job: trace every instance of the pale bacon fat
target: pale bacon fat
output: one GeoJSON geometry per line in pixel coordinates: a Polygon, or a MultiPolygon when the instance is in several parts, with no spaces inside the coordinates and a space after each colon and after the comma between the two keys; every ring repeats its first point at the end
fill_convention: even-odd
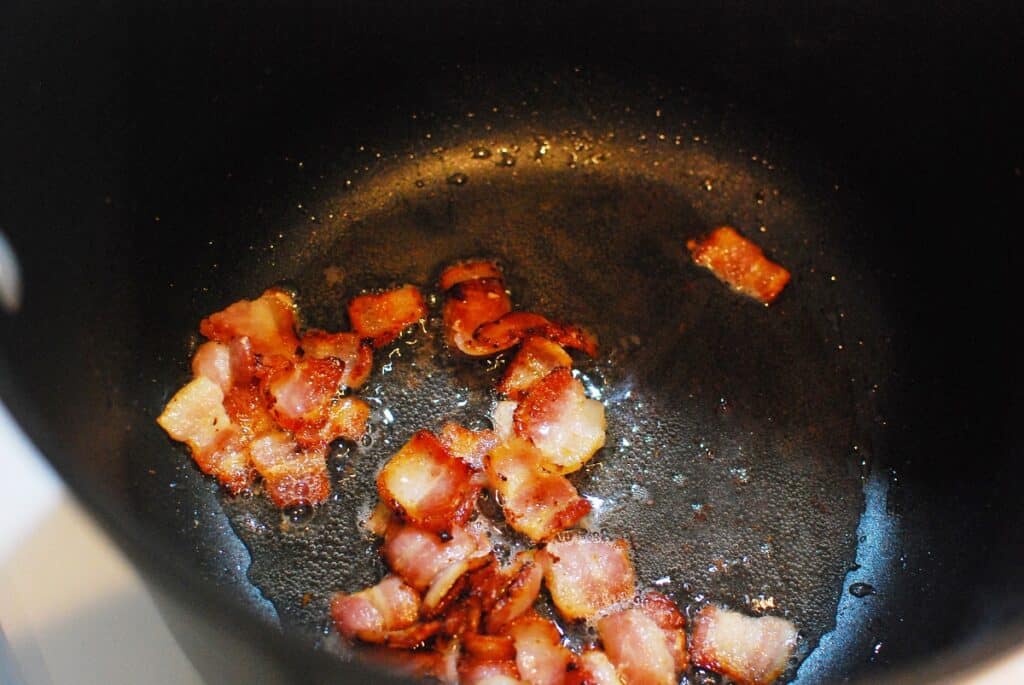
{"type": "Polygon", "coordinates": [[[517,402],[505,400],[497,402],[491,417],[493,429],[497,437],[499,443],[506,442],[514,436],[514,414],[517,404],[517,402]]]}
{"type": "Polygon", "coordinates": [[[502,279],[502,271],[495,262],[486,260],[472,260],[458,263],[446,268],[442,273],[439,280],[441,291],[447,291],[457,284],[468,281],[482,279],[502,279]]]}
{"type": "Polygon", "coordinates": [[[520,685],[524,682],[519,679],[519,673],[515,662],[511,660],[505,661],[499,661],[468,659],[463,659],[459,666],[459,682],[463,685],[520,685]]]}
{"type": "Polygon", "coordinates": [[[590,649],[583,652],[578,659],[578,668],[566,679],[566,685],[624,685],[614,666],[603,651],[596,649],[590,649]]]}
{"type": "Polygon", "coordinates": [[[689,658],[686,646],[685,619],[673,601],[664,595],[653,591],[645,594],[640,601],[640,608],[647,615],[660,627],[664,635],[667,646],[674,659],[676,671],[681,672],[689,666],[689,658]]]}
{"type": "Polygon", "coordinates": [[[675,660],[664,638],[662,630],[655,621],[640,608],[632,607],[607,616],[598,621],[598,633],[606,653],[625,685],[674,685],[678,682],[675,660]]]}
{"type": "Polygon", "coordinates": [[[216,382],[204,375],[195,378],[179,390],[169,401],[157,422],[173,439],[187,444],[194,455],[201,455],[213,452],[225,442],[235,430],[223,405],[224,393],[216,382]]]}
{"type": "Polygon", "coordinates": [[[294,302],[290,294],[278,289],[266,290],[257,300],[242,300],[202,320],[199,331],[206,337],[217,342],[228,343],[234,338],[247,337],[253,353],[260,354],[293,355],[298,345],[296,334],[296,319],[294,302]]]}
{"type": "Polygon", "coordinates": [[[276,431],[255,439],[249,444],[248,453],[253,465],[264,481],[264,489],[277,507],[284,508],[305,504],[310,505],[322,502],[330,496],[330,481],[326,463],[326,450],[304,450],[284,432],[276,431]]]}
{"type": "Polygon", "coordinates": [[[483,325],[496,320],[511,311],[511,301],[502,280],[495,278],[485,278],[465,281],[458,283],[451,288],[447,294],[442,312],[446,343],[452,348],[457,349],[468,356],[487,356],[498,352],[510,346],[501,347],[480,343],[474,336],[475,331],[483,325]]]}
{"type": "Polygon", "coordinates": [[[516,434],[531,441],[544,457],[543,467],[557,473],[570,473],[578,470],[604,445],[606,424],[603,403],[585,396],[582,383],[566,368],[557,368],[533,386],[514,411],[514,422],[516,434]]]}
{"type": "Polygon", "coordinates": [[[498,443],[498,438],[494,431],[488,430],[473,431],[455,423],[449,422],[442,427],[438,437],[441,443],[449,453],[465,462],[475,470],[481,470],[483,466],[483,457],[498,443]]]}
{"type": "Polygon", "coordinates": [[[578,521],[590,511],[590,504],[580,496],[573,485],[563,476],[545,472],[541,467],[542,456],[531,444],[521,439],[514,438],[492,450],[484,460],[490,486],[500,497],[506,520],[512,528],[525,534],[535,541],[542,541],[565,529],[575,526],[578,521]]]}
{"type": "Polygon", "coordinates": [[[415,591],[395,576],[387,576],[377,585],[352,594],[336,593],[331,601],[331,617],[340,634],[349,640],[358,639],[366,642],[385,643],[390,632],[407,628],[415,624],[419,617],[420,598],[415,591]]]}
{"type": "Polygon", "coordinates": [[[472,471],[469,465],[449,453],[430,431],[419,431],[385,465],[377,479],[378,492],[382,500],[409,522],[424,529],[442,532],[464,523],[472,512],[478,490],[471,480],[472,471]]]}
{"type": "Polygon", "coordinates": [[[561,642],[561,634],[553,622],[532,613],[521,617],[506,628],[507,632],[513,638],[516,652],[516,664],[522,680],[532,685],[563,685],[573,655],[561,642]]]}
{"type": "Polygon", "coordinates": [[[191,366],[195,377],[204,376],[218,385],[224,394],[228,393],[233,385],[233,375],[230,345],[214,341],[208,341],[198,347],[193,357],[191,366]]]}
{"type": "Polygon", "coordinates": [[[511,400],[520,401],[531,387],[557,368],[572,368],[572,360],[568,353],[558,344],[542,337],[532,336],[525,340],[516,354],[510,362],[498,387],[498,391],[511,400]]]}
{"type": "Polygon", "coordinates": [[[418,288],[411,285],[406,285],[399,288],[379,294],[367,294],[354,298],[347,308],[352,327],[360,337],[372,339],[374,346],[379,348],[391,342],[400,335],[403,330],[426,317],[427,311],[423,297],[418,288]]]}
{"type": "Polygon", "coordinates": [[[686,243],[695,263],[708,269],[718,278],[738,292],[758,300],[767,305],[774,301],[790,280],[790,274],[785,268],[765,257],[760,247],[743,237],[731,227],[724,226],[717,229],[702,241],[691,240],[686,243]]]}
{"type": "Polygon", "coordinates": [[[335,358],[343,362],[344,366],[340,384],[347,388],[357,389],[365,383],[372,369],[373,359],[373,347],[358,334],[349,332],[329,333],[318,330],[306,331],[299,343],[305,356],[318,359],[335,358]]]}
{"type": "Polygon", "coordinates": [[[381,552],[389,567],[409,584],[418,590],[425,591],[434,583],[437,576],[449,567],[467,561],[467,568],[473,568],[487,561],[491,550],[490,544],[486,536],[478,531],[457,526],[452,528],[450,538],[444,541],[435,533],[393,521],[388,527],[381,552]]]}
{"type": "Polygon", "coordinates": [[[694,665],[726,675],[741,685],[769,685],[785,671],[796,645],[798,635],[795,626],[787,620],[773,616],[751,617],[711,605],[701,610],[693,621],[690,653],[694,665]]]}
{"type": "Polygon", "coordinates": [[[592,357],[596,356],[598,344],[595,335],[577,326],[553,322],[538,314],[526,312],[510,312],[495,320],[483,323],[474,331],[473,336],[477,345],[484,349],[489,349],[489,354],[508,349],[528,337],[537,336],[549,339],[564,347],[577,349],[592,357]]]}
{"type": "Polygon", "coordinates": [[[609,540],[595,539],[585,535],[549,542],[544,551],[550,560],[545,571],[545,580],[553,601],[560,614],[570,620],[594,618],[620,602],[632,599],[635,592],[635,575],[629,555],[629,544],[623,540],[609,540]]]}

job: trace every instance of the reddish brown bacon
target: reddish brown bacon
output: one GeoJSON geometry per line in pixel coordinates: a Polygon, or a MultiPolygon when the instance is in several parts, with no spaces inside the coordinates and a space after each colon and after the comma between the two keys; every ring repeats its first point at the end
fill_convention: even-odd
{"type": "Polygon", "coordinates": [[[297,322],[293,298],[287,293],[278,289],[269,289],[254,301],[242,300],[231,305],[224,310],[208,317],[200,322],[200,332],[209,339],[224,343],[240,337],[248,337],[253,353],[260,354],[292,355],[299,345],[295,332],[297,322]]]}
{"type": "Polygon", "coordinates": [[[510,362],[498,387],[498,391],[512,400],[520,401],[530,389],[552,371],[558,368],[572,368],[572,360],[568,353],[558,344],[542,337],[532,336],[525,340],[519,350],[510,362]]]}
{"type": "Polygon", "coordinates": [[[502,279],[503,275],[501,270],[495,262],[486,260],[472,260],[458,263],[446,268],[442,273],[439,280],[441,291],[447,291],[457,284],[468,281],[483,279],[502,279]]]}
{"type": "Polygon", "coordinates": [[[712,605],[704,608],[694,620],[691,644],[691,656],[695,665],[724,674],[741,685],[767,685],[775,680],[785,671],[797,641],[797,630],[789,621],[775,616],[750,617],[712,605]]]}
{"type": "Polygon", "coordinates": [[[412,626],[418,621],[420,600],[416,592],[395,576],[387,576],[377,585],[353,594],[337,593],[331,600],[331,616],[340,633],[349,639],[357,638],[365,642],[384,643],[390,633],[412,626]]]}
{"type": "Polygon", "coordinates": [[[635,591],[635,575],[629,556],[629,545],[623,540],[607,540],[595,539],[585,536],[578,536],[562,540],[557,540],[549,543],[543,552],[549,559],[545,573],[545,581],[554,603],[560,614],[570,620],[594,618],[618,603],[632,599],[635,591]]]}
{"type": "Polygon", "coordinates": [[[373,356],[373,347],[356,333],[347,332],[333,333],[317,330],[312,330],[305,333],[300,342],[304,356],[319,359],[335,358],[343,363],[341,383],[345,388],[357,389],[363,385],[372,370],[373,356]]]}
{"type": "Polygon", "coordinates": [[[459,282],[448,291],[443,309],[443,321],[446,343],[451,347],[459,350],[468,356],[486,356],[500,352],[503,347],[480,343],[473,335],[480,326],[496,320],[511,311],[511,301],[500,278],[485,278],[459,282]]]}
{"type": "Polygon", "coordinates": [[[738,292],[756,299],[767,305],[774,301],[790,280],[790,274],[786,269],[766,258],[760,247],[746,239],[731,227],[724,226],[717,229],[701,241],[691,240],[686,243],[695,263],[709,269],[721,280],[738,292]]]}
{"type": "Polygon", "coordinates": [[[391,342],[408,327],[424,318],[427,312],[426,306],[419,289],[411,285],[406,285],[399,288],[379,294],[368,294],[356,297],[349,303],[348,312],[351,324],[356,333],[362,337],[371,339],[374,346],[379,348],[391,342]]]}
{"type": "Polygon", "coordinates": [[[264,489],[276,506],[283,508],[304,504],[316,504],[325,500],[330,494],[330,481],[327,469],[325,450],[304,450],[283,432],[275,431],[253,440],[248,449],[251,462],[264,481],[264,489]]]}
{"type": "Polygon", "coordinates": [[[574,655],[561,644],[561,634],[553,622],[542,618],[533,611],[513,622],[506,630],[514,641],[516,665],[522,680],[531,685],[562,685],[569,667],[574,655]]]}
{"type": "Polygon", "coordinates": [[[525,312],[511,312],[496,320],[484,323],[475,329],[474,337],[481,347],[490,350],[489,354],[508,349],[530,336],[537,336],[549,339],[563,346],[580,350],[592,357],[597,355],[597,340],[594,335],[577,326],[553,322],[537,314],[525,312]]]}

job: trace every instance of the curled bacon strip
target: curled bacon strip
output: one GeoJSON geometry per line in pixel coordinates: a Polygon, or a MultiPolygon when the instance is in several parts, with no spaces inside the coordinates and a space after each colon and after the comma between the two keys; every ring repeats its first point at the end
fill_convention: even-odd
{"type": "Polygon", "coordinates": [[[443,322],[447,344],[469,356],[485,356],[497,353],[503,348],[478,342],[474,335],[478,328],[501,317],[511,311],[511,301],[500,278],[487,278],[459,282],[449,290],[443,308],[443,322]]]}
{"type": "Polygon", "coordinates": [[[475,331],[474,336],[478,344],[485,349],[490,349],[489,354],[510,348],[529,336],[540,336],[551,340],[562,346],[580,350],[593,358],[597,353],[597,339],[593,334],[577,326],[552,322],[541,315],[525,312],[511,312],[498,319],[480,325],[475,331]]]}
{"type": "Polygon", "coordinates": [[[731,227],[724,226],[715,230],[702,241],[691,240],[686,243],[695,263],[708,269],[735,291],[756,299],[767,305],[774,301],[790,280],[790,274],[786,269],[765,257],[760,247],[746,239],[731,227]]]}
{"type": "Polygon", "coordinates": [[[701,610],[694,619],[691,643],[691,657],[695,665],[722,673],[741,685],[767,685],[777,679],[785,670],[797,642],[797,630],[790,621],[774,616],[750,617],[711,605],[701,610]]]}
{"type": "Polygon", "coordinates": [[[366,642],[383,643],[388,639],[389,633],[413,626],[419,618],[420,599],[416,592],[395,576],[387,576],[377,585],[353,594],[336,593],[331,601],[331,616],[340,633],[348,639],[357,638],[366,642]]]}
{"type": "Polygon", "coordinates": [[[419,527],[436,532],[448,531],[453,526],[465,523],[472,511],[478,489],[471,480],[472,471],[469,465],[449,453],[435,436],[428,431],[419,431],[385,465],[377,479],[378,493],[383,501],[406,520],[419,527]]]}
{"type": "Polygon", "coordinates": [[[253,353],[261,354],[292,355],[297,347],[295,305],[291,296],[281,289],[269,289],[254,301],[242,300],[202,320],[200,324],[200,332],[209,339],[228,344],[233,338],[248,337],[253,353]]]}
{"type": "Polygon", "coordinates": [[[543,457],[533,446],[522,440],[514,438],[492,450],[485,460],[485,467],[491,488],[500,496],[506,520],[512,528],[525,534],[535,541],[544,540],[574,525],[590,511],[590,504],[580,496],[573,485],[563,476],[544,472],[541,467],[543,457]]]}
{"type": "Polygon", "coordinates": [[[542,337],[532,336],[525,339],[519,350],[510,362],[497,389],[509,399],[517,401],[522,400],[531,387],[557,368],[572,368],[572,360],[568,353],[558,344],[542,337]]]}
{"type": "Polygon", "coordinates": [[[349,303],[348,312],[352,327],[360,337],[372,339],[373,345],[378,348],[391,342],[408,327],[424,318],[427,313],[426,305],[418,288],[411,285],[406,285],[399,288],[379,294],[367,294],[356,297],[349,303]]]}
{"type": "Polygon", "coordinates": [[[441,291],[447,291],[457,284],[472,280],[485,279],[502,279],[503,275],[501,270],[495,262],[486,260],[472,260],[458,263],[446,268],[442,273],[439,280],[441,291]]]}
{"type": "Polygon", "coordinates": [[[629,555],[629,544],[623,540],[609,540],[595,539],[585,536],[577,536],[549,542],[543,552],[549,560],[545,570],[545,581],[554,603],[560,614],[570,620],[594,618],[618,603],[632,599],[635,591],[635,575],[629,555]]]}

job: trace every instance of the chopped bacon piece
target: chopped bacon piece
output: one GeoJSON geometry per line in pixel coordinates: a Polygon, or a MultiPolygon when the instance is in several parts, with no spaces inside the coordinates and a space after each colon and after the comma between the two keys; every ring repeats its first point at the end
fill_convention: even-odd
{"type": "Polygon", "coordinates": [[[272,400],[271,410],[281,427],[296,431],[309,427],[319,428],[327,421],[329,404],[341,391],[341,382],[344,364],[336,358],[329,357],[323,359],[305,358],[288,361],[268,373],[265,378],[265,389],[272,400]]]}
{"type": "Polygon", "coordinates": [[[378,492],[382,500],[409,522],[417,526],[437,532],[448,531],[453,526],[465,523],[472,511],[478,489],[471,481],[472,470],[469,465],[449,453],[430,431],[418,431],[383,468],[377,479],[378,492]]]}
{"type": "Polygon", "coordinates": [[[516,664],[522,680],[532,685],[561,685],[564,681],[573,655],[561,642],[561,634],[554,623],[534,613],[520,617],[506,629],[514,641],[516,653],[516,664]]]}
{"type": "Polygon", "coordinates": [[[218,385],[225,395],[229,392],[233,384],[231,351],[228,345],[214,341],[209,341],[199,346],[192,359],[192,368],[194,376],[204,376],[218,385]]]}
{"type": "Polygon", "coordinates": [[[562,616],[570,620],[593,618],[618,603],[632,599],[635,591],[635,575],[629,555],[629,544],[623,540],[604,540],[583,536],[578,536],[549,542],[543,552],[551,559],[545,570],[545,580],[553,601],[562,616]]]}
{"type": "Polygon", "coordinates": [[[485,661],[513,661],[516,657],[516,648],[512,637],[508,635],[483,635],[476,633],[470,633],[463,636],[463,646],[467,654],[473,658],[485,661]]]}
{"type": "Polygon", "coordinates": [[[371,338],[375,347],[379,348],[393,341],[403,330],[424,318],[427,313],[425,302],[418,288],[411,285],[407,285],[379,294],[368,294],[356,297],[349,303],[348,312],[353,329],[363,338],[371,338]]]}
{"type": "Polygon", "coordinates": [[[515,572],[502,595],[493,606],[486,619],[486,628],[488,632],[496,632],[503,626],[515,620],[531,609],[540,591],[545,568],[534,557],[533,550],[518,553],[514,563],[515,572]]]}
{"type": "Polygon", "coordinates": [[[544,472],[541,467],[542,456],[532,445],[520,439],[514,438],[492,450],[485,460],[485,466],[491,488],[495,490],[501,498],[506,520],[512,528],[525,534],[535,541],[544,540],[559,532],[575,525],[590,509],[590,504],[580,496],[573,485],[563,476],[544,472]]]}
{"type": "Polygon", "coordinates": [[[333,358],[340,360],[345,364],[341,382],[344,387],[356,389],[363,385],[372,371],[373,357],[373,347],[356,333],[346,332],[332,333],[316,330],[305,332],[300,342],[301,347],[305,356],[318,359],[333,358]]]}
{"type": "Polygon", "coordinates": [[[571,473],[581,468],[605,443],[605,422],[604,407],[601,402],[586,397],[582,383],[566,368],[557,368],[533,386],[514,411],[515,432],[520,436],[529,439],[544,456],[543,468],[558,473],[571,473]]]}
{"type": "Polygon", "coordinates": [[[448,452],[469,465],[475,470],[483,469],[483,457],[497,444],[498,439],[495,433],[489,430],[473,431],[455,423],[449,422],[443,426],[438,437],[441,443],[448,452]]]}
{"type": "Polygon", "coordinates": [[[447,291],[459,283],[480,279],[502,279],[502,273],[496,262],[485,260],[472,260],[459,263],[446,268],[442,273],[439,280],[442,291],[447,291]]]}
{"type": "Polygon", "coordinates": [[[515,662],[511,660],[505,661],[500,661],[469,659],[463,659],[459,665],[459,682],[463,685],[519,685],[523,682],[519,678],[519,673],[515,662]]]}
{"type": "Polygon", "coordinates": [[[603,651],[596,649],[590,649],[583,652],[577,660],[577,670],[570,672],[565,685],[624,685],[614,666],[603,651]]]}
{"type": "Polygon", "coordinates": [[[223,406],[231,419],[232,423],[238,426],[242,435],[247,439],[251,439],[264,433],[277,429],[277,425],[267,406],[267,401],[257,383],[249,383],[242,385],[236,384],[224,398],[223,406]]]}
{"type": "Polygon", "coordinates": [[[326,463],[326,454],[324,450],[301,450],[295,441],[282,432],[273,432],[254,440],[249,444],[248,452],[254,466],[264,481],[264,488],[276,506],[283,508],[304,504],[316,504],[325,500],[330,494],[330,481],[326,463]]]}
{"type": "Polygon", "coordinates": [[[157,422],[174,440],[187,443],[197,461],[203,456],[213,453],[231,437],[236,430],[223,406],[224,394],[218,384],[204,375],[197,377],[180,389],[169,401],[157,422]]]}
{"type": "Polygon", "coordinates": [[[452,527],[450,540],[444,541],[435,533],[410,526],[393,523],[388,528],[382,553],[389,567],[417,590],[426,591],[434,582],[436,577],[449,567],[465,561],[470,569],[487,561],[492,547],[484,534],[458,526],[452,527]]]}
{"type": "Polygon", "coordinates": [[[599,635],[609,659],[626,685],[674,685],[678,682],[675,660],[664,637],[663,631],[656,622],[641,609],[632,607],[600,619],[597,626],[599,635]]]}
{"type": "Polygon", "coordinates": [[[387,639],[388,633],[410,627],[418,621],[420,600],[415,591],[395,576],[387,576],[377,585],[352,594],[336,593],[331,600],[331,615],[335,625],[341,635],[350,640],[355,639],[373,643],[382,643],[387,639]]]}
{"type": "Polygon", "coordinates": [[[767,685],[777,679],[785,670],[797,642],[797,630],[789,621],[775,616],[750,617],[711,605],[702,609],[694,619],[690,652],[694,664],[723,674],[742,685],[767,685]]]}
{"type": "Polygon", "coordinates": [[[680,672],[686,669],[690,663],[686,647],[685,619],[673,601],[663,594],[651,591],[645,594],[641,599],[640,608],[646,614],[661,628],[664,634],[667,646],[674,659],[676,671],[680,672]]]}
{"type": "Polygon", "coordinates": [[[532,336],[525,339],[521,347],[509,364],[501,381],[498,386],[497,390],[512,400],[520,401],[532,386],[558,367],[572,368],[572,359],[561,346],[543,337],[532,336]]]}
{"type": "Polygon", "coordinates": [[[256,300],[243,300],[234,303],[225,309],[202,320],[200,324],[200,332],[207,338],[223,343],[230,343],[233,338],[248,337],[253,354],[292,355],[298,346],[298,341],[295,333],[296,321],[294,301],[289,294],[279,289],[268,289],[256,300]]]}
{"type": "Polygon", "coordinates": [[[593,334],[577,326],[553,322],[537,314],[525,312],[511,312],[498,319],[483,323],[474,331],[474,337],[477,345],[484,349],[488,349],[490,354],[510,348],[529,336],[538,336],[546,338],[566,347],[580,350],[593,358],[597,353],[597,339],[593,334]]]}
{"type": "Polygon", "coordinates": [[[443,322],[447,346],[457,349],[470,356],[485,356],[497,353],[503,348],[479,343],[474,336],[475,331],[484,324],[495,321],[511,311],[511,301],[505,289],[503,281],[493,278],[463,281],[452,287],[447,294],[443,309],[443,322]]]}
{"type": "Polygon", "coordinates": [[[370,407],[364,400],[355,397],[347,396],[335,400],[329,407],[327,411],[327,422],[321,430],[319,437],[324,442],[330,442],[339,438],[353,442],[359,441],[365,434],[370,414],[370,407]]]}
{"type": "Polygon", "coordinates": [[[702,241],[691,240],[686,243],[695,263],[709,269],[715,276],[738,292],[758,300],[767,305],[774,301],[790,280],[790,274],[786,269],[765,257],[760,247],[746,239],[731,227],[724,226],[715,230],[702,241]]]}
{"type": "Polygon", "coordinates": [[[491,419],[493,428],[499,443],[506,442],[514,436],[514,413],[517,406],[517,402],[509,401],[498,401],[493,411],[491,419]]]}

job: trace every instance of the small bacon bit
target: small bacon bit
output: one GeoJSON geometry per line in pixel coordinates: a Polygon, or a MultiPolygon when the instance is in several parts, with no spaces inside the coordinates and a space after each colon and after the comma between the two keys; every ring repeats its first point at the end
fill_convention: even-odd
{"type": "Polygon", "coordinates": [[[376,536],[383,537],[386,533],[394,520],[393,512],[382,501],[378,503],[362,525],[366,531],[376,536]]]}
{"type": "Polygon", "coordinates": [[[329,403],[341,390],[341,381],[343,373],[343,362],[334,358],[304,358],[288,362],[270,372],[265,379],[265,390],[272,399],[271,410],[279,424],[284,428],[295,431],[300,430],[309,425],[319,427],[326,422],[329,403]]]}
{"type": "Polygon", "coordinates": [[[487,430],[473,431],[455,423],[449,422],[443,426],[438,437],[440,442],[449,453],[471,466],[475,470],[483,469],[483,458],[498,442],[497,436],[493,431],[487,430]]]}
{"type": "Polygon", "coordinates": [[[292,355],[298,346],[298,341],[295,333],[296,321],[294,301],[288,293],[278,289],[268,289],[256,300],[242,300],[200,321],[200,332],[206,337],[217,342],[230,343],[233,338],[248,337],[253,354],[292,355]]]}
{"type": "Polygon", "coordinates": [[[341,635],[350,640],[355,639],[373,643],[383,643],[387,638],[389,632],[403,629],[413,625],[419,618],[419,598],[415,591],[395,576],[387,576],[377,585],[352,594],[336,593],[331,600],[331,615],[335,625],[341,635]]]}
{"type": "Polygon", "coordinates": [[[459,682],[463,685],[521,685],[518,669],[514,661],[499,661],[468,659],[463,659],[459,665],[459,682]]]}
{"type": "Polygon", "coordinates": [[[548,543],[543,553],[550,559],[545,570],[545,580],[553,601],[562,616],[570,620],[593,618],[617,603],[631,599],[634,595],[635,575],[629,555],[629,544],[623,540],[603,540],[577,536],[548,543]]]}
{"type": "Polygon", "coordinates": [[[614,666],[603,651],[595,649],[590,649],[582,653],[578,659],[578,667],[575,671],[571,671],[565,685],[624,685],[614,666]]]}
{"type": "Polygon", "coordinates": [[[538,336],[546,338],[562,346],[577,349],[592,357],[596,357],[598,344],[595,336],[582,328],[572,325],[555,323],[537,314],[525,312],[511,312],[498,319],[483,323],[474,331],[474,337],[478,345],[483,349],[488,349],[490,354],[510,348],[529,336],[538,336]]]}
{"type": "Polygon", "coordinates": [[[602,618],[598,623],[598,633],[609,659],[626,685],[675,685],[677,681],[675,660],[664,638],[662,630],[655,621],[640,608],[630,608],[602,618]]]}
{"type": "Polygon", "coordinates": [[[485,260],[472,260],[453,265],[445,269],[439,279],[441,291],[446,291],[458,284],[463,282],[480,279],[502,279],[502,273],[496,262],[485,260]]]}
{"type": "Polygon", "coordinates": [[[438,575],[450,566],[466,560],[470,569],[486,562],[491,549],[490,544],[485,535],[458,526],[452,527],[450,540],[442,541],[436,533],[392,522],[387,531],[384,545],[381,551],[389,567],[417,590],[427,590],[438,575]]]}
{"type": "Polygon", "coordinates": [[[486,628],[488,632],[496,632],[505,625],[512,622],[530,610],[539,594],[544,572],[543,566],[534,558],[535,554],[532,550],[518,553],[514,564],[518,569],[503,594],[494,605],[486,620],[486,628]]]}
{"type": "Polygon", "coordinates": [[[383,468],[377,479],[378,492],[382,500],[409,522],[422,528],[438,532],[448,531],[454,525],[465,523],[472,511],[477,491],[471,480],[471,469],[467,464],[451,455],[430,431],[418,431],[383,468]]]}
{"type": "Polygon", "coordinates": [[[514,621],[507,629],[514,641],[516,653],[516,664],[522,679],[531,685],[561,685],[564,681],[573,655],[561,642],[561,634],[554,623],[535,614],[529,614],[514,621]]]}
{"type": "Polygon", "coordinates": [[[561,346],[545,338],[533,336],[526,339],[519,350],[509,364],[501,381],[497,387],[498,391],[512,400],[520,401],[532,386],[558,367],[572,368],[572,359],[561,346]]]}
{"type": "Polygon", "coordinates": [[[233,423],[239,427],[242,436],[249,440],[269,431],[276,430],[277,425],[266,405],[264,394],[256,383],[251,383],[244,385],[235,385],[224,398],[223,405],[233,423]]]}
{"type": "Polygon", "coordinates": [[[513,661],[516,657],[516,648],[512,637],[507,635],[485,635],[470,633],[463,636],[463,646],[466,653],[472,658],[484,661],[513,661]]]}
{"type": "Polygon", "coordinates": [[[327,469],[325,450],[301,451],[296,443],[282,432],[274,432],[256,439],[249,446],[248,452],[254,466],[264,481],[264,487],[276,506],[283,508],[304,504],[316,504],[325,500],[330,494],[330,481],[327,469]]]}
{"type": "Polygon", "coordinates": [[[702,241],[688,240],[687,246],[695,263],[709,269],[715,276],[738,292],[758,300],[767,305],[774,301],[790,280],[790,274],[786,269],[765,257],[760,247],[743,237],[731,227],[723,226],[714,231],[702,241]]]}
{"type": "Polygon", "coordinates": [[[379,294],[368,294],[356,297],[349,303],[348,312],[353,329],[363,338],[372,338],[374,347],[379,348],[393,341],[403,330],[424,318],[428,312],[419,289],[411,285],[406,285],[399,288],[379,294]]]}
{"type": "Polygon", "coordinates": [[[192,359],[192,368],[194,376],[204,376],[218,385],[224,394],[228,393],[233,385],[231,351],[228,345],[213,341],[209,341],[199,346],[192,359]]]}
{"type": "Polygon", "coordinates": [[[229,439],[236,430],[223,406],[224,394],[216,382],[203,375],[194,379],[179,390],[169,401],[157,422],[173,440],[186,443],[198,462],[202,456],[212,454],[229,439]]]}
{"type": "Polygon", "coordinates": [[[355,397],[347,396],[335,400],[329,407],[327,411],[327,421],[318,436],[322,442],[327,443],[339,438],[352,442],[358,442],[365,434],[370,414],[370,407],[364,400],[355,397]]]}
{"type": "Polygon", "coordinates": [[[440,631],[442,624],[438,621],[419,622],[406,628],[388,632],[385,639],[385,644],[390,648],[410,650],[420,648],[440,631]]]}
{"type": "Polygon", "coordinates": [[[579,496],[574,486],[563,476],[546,473],[541,469],[542,456],[532,445],[520,439],[514,438],[493,450],[485,459],[485,467],[491,487],[501,496],[506,520],[512,528],[525,534],[535,541],[542,541],[561,531],[573,526],[590,511],[590,503],[579,496]]]}
{"type": "Polygon", "coordinates": [[[443,322],[446,343],[449,347],[457,349],[469,356],[485,356],[497,353],[505,348],[480,343],[474,336],[475,331],[483,325],[496,320],[511,311],[511,302],[502,280],[494,278],[465,281],[457,284],[449,290],[443,308],[443,322]]]}
{"type": "Polygon", "coordinates": [[[372,371],[373,357],[373,346],[354,332],[330,333],[318,330],[312,330],[305,333],[300,342],[301,347],[305,356],[318,359],[335,358],[344,363],[344,371],[340,383],[346,388],[357,389],[363,385],[372,371]]]}
{"type": "Polygon", "coordinates": [[[742,685],[767,685],[775,680],[785,671],[797,641],[797,630],[790,621],[774,616],[750,617],[711,605],[701,610],[695,618],[691,640],[691,655],[693,663],[697,666],[722,673],[742,685]]]}
{"type": "Polygon", "coordinates": [[[569,473],[579,470],[605,443],[605,423],[604,406],[598,401],[586,397],[582,383],[565,368],[557,368],[536,384],[514,410],[515,432],[521,437],[529,439],[544,456],[543,468],[558,473],[569,473]]]}

